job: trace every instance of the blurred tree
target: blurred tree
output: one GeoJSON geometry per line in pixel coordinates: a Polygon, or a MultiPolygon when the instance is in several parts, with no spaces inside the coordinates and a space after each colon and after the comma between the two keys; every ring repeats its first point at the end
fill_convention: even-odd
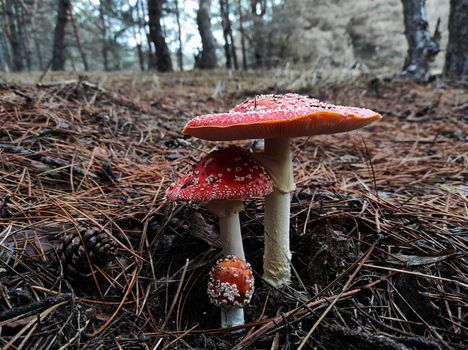
{"type": "Polygon", "coordinates": [[[241,0],[237,0],[237,7],[239,23],[239,30],[241,38],[241,43],[242,61],[242,65],[244,70],[247,70],[247,55],[245,41],[244,20],[242,6],[241,0]]]}
{"type": "Polygon", "coordinates": [[[197,14],[197,20],[198,28],[200,35],[202,43],[202,51],[196,55],[195,60],[195,67],[203,69],[211,69],[215,68],[217,64],[216,49],[215,41],[214,37],[212,33],[210,17],[211,0],[200,0],[199,4],[199,8],[197,14]]]}
{"type": "Polygon", "coordinates": [[[179,5],[178,0],[175,0],[175,8],[176,20],[178,31],[178,51],[177,53],[178,63],[180,71],[183,71],[183,51],[182,36],[180,20],[180,16],[179,5]]]}
{"type": "Polygon", "coordinates": [[[408,47],[407,56],[401,74],[404,77],[417,80],[426,81],[430,75],[430,66],[439,51],[439,44],[440,38],[439,25],[440,21],[438,21],[433,37],[429,31],[425,7],[425,0],[402,0],[404,19],[405,33],[408,43],[408,47]]]}
{"type": "Polygon", "coordinates": [[[12,71],[22,71],[25,66],[26,55],[25,45],[20,41],[25,38],[22,34],[22,25],[23,25],[21,9],[18,3],[13,0],[2,1],[3,8],[4,22],[3,24],[5,33],[11,47],[12,58],[12,62],[10,62],[12,71]]]}
{"type": "Polygon", "coordinates": [[[449,31],[449,40],[445,60],[444,75],[447,79],[455,81],[468,81],[468,0],[450,0],[449,31]]]}
{"type": "Polygon", "coordinates": [[[226,59],[226,68],[230,69],[232,68],[239,69],[238,64],[235,46],[234,40],[233,38],[231,22],[229,16],[229,0],[219,0],[219,4],[220,8],[222,22],[224,41],[224,47],[226,59]]]}
{"type": "Polygon", "coordinates": [[[86,55],[84,51],[82,46],[78,28],[73,12],[72,6],[70,6],[69,13],[73,29],[74,34],[76,41],[77,46],[79,50],[85,71],[88,71],[88,65],[86,55]]]}
{"type": "Polygon", "coordinates": [[[106,14],[111,12],[112,6],[112,0],[99,0],[99,14],[101,29],[101,49],[103,61],[104,68],[105,72],[109,70],[109,59],[108,54],[109,50],[107,32],[107,27],[108,27],[106,19],[106,14]]]}
{"type": "Polygon", "coordinates": [[[51,65],[52,70],[64,70],[65,66],[65,32],[66,26],[68,19],[68,15],[71,5],[70,0],[58,0],[57,16],[56,25],[55,27],[53,44],[52,67],[51,65]]]}
{"type": "Polygon", "coordinates": [[[268,66],[270,65],[269,55],[271,31],[268,30],[268,24],[264,21],[264,17],[266,13],[267,4],[266,0],[251,0],[251,17],[253,22],[252,33],[249,38],[250,46],[253,47],[253,51],[255,66],[256,68],[268,66]]]}
{"type": "Polygon", "coordinates": [[[156,54],[156,59],[155,66],[149,68],[155,68],[161,72],[168,72],[173,70],[171,58],[169,49],[164,35],[162,29],[161,25],[162,13],[162,4],[165,0],[148,0],[149,29],[151,41],[152,41],[155,47],[156,54]]]}

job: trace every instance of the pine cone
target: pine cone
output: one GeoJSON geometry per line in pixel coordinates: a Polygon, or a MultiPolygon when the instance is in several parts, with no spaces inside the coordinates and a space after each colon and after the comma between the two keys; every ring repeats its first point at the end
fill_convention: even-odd
{"type": "Polygon", "coordinates": [[[57,255],[66,273],[71,276],[76,275],[84,277],[88,275],[92,270],[90,264],[100,267],[104,267],[115,256],[117,245],[109,236],[107,233],[103,232],[96,228],[92,228],[87,226],[81,226],[78,231],[74,230],[67,232],[61,239],[60,245],[57,250],[57,255]]]}

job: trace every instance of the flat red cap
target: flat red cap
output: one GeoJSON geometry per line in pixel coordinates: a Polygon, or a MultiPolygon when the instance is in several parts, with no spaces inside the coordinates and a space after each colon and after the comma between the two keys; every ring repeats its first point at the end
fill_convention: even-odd
{"type": "Polygon", "coordinates": [[[203,139],[215,141],[222,141],[247,139],[309,136],[323,134],[330,134],[354,130],[381,118],[381,115],[371,110],[363,108],[340,106],[325,103],[309,97],[296,94],[286,94],[284,95],[259,95],[240,104],[227,113],[212,114],[199,116],[194,118],[186,124],[183,133],[203,139]]]}
{"type": "Polygon", "coordinates": [[[247,305],[250,301],[254,291],[254,279],[251,266],[244,260],[231,255],[218,261],[214,267],[210,270],[208,285],[208,294],[212,303],[218,306],[231,307],[241,307],[247,305]]]}
{"type": "Polygon", "coordinates": [[[202,158],[189,175],[170,185],[166,192],[166,199],[173,201],[190,201],[202,203],[207,203],[213,200],[222,200],[226,199],[237,200],[242,200],[254,197],[261,197],[272,192],[273,188],[272,181],[263,166],[247,151],[235,146],[230,147],[214,151],[202,158]]]}

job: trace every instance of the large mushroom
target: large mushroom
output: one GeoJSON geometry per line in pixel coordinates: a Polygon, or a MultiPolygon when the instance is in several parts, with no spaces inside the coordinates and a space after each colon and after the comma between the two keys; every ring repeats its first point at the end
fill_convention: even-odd
{"type": "MultiPolygon", "coordinates": [[[[232,255],[245,260],[245,256],[242,241],[239,217],[238,213],[244,209],[243,200],[254,197],[263,197],[273,191],[273,184],[268,174],[262,165],[253,157],[251,153],[238,147],[230,146],[230,147],[214,151],[205,156],[195,166],[190,174],[174,183],[166,190],[166,199],[173,201],[188,201],[206,204],[208,210],[219,218],[220,234],[220,239],[225,257],[232,255]]],[[[223,327],[244,324],[243,310],[240,304],[228,309],[222,310],[222,323],[223,327]]]]}
{"type": "Polygon", "coordinates": [[[287,94],[283,95],[265,95],[257,96],[240,104],[227,113],[204,115],[196,117],[187,123],[183,131],[184,134],[212,141],[223,141],[265,138],[265,151],[258,157],[269,172],[274,182],[275,190],[265,198],[265,240],[264,263],[264,279],[274,286],[279,287],[290,282],[290,263],[291,255],[289,243],[290,192],[295,189],[292,166],[291,152],[289,148],[290,138],[304,136],[345,132],[359,128],[381,118],[381,115],[368,109],[333,105],[309,97],[296,94],[287,94]]]}

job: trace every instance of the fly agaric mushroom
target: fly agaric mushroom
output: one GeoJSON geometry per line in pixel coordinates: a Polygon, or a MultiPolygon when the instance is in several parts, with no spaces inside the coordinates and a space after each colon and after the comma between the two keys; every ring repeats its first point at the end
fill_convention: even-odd
{"type": "MultiPolygon", "coordinates": [[[[249,152],[234,146],[214,151],[202,158],[189,175],[172,184],[166,191],[166,199],[173,201],[189,201],[201,203],[206,203],[208,210],[219,218],[220,238],[225,256],[233,255],[245,260],[238,213],[244,209],[242,200],[254,197],[263,197],[273,191],[273,184],[268,174],[264,168],[249,152]]],[[[243,324],[243,308],[234,308],[225,312],[222,319],[233,325],[243,324]]]]}
{"type": "Polygon", "coordinates": [[[190,201],[206,204],[209,211],[219,217],[220,227],[220,236],[223,247],[224,255],[233,255],[245,259],[242,243],[238,213],[243,210],[243,200],[254,197],[263,197],[273,191],[273,184],[268,174],[262,165],[249,152],[234,146],[214,151],[202,158],[189,175],[170,185],[166,192],[166,199],[173,201],[190,201]]]}
{"type": "Polygon", "coordinates": [[[211,270],[209,274],[208,287],[207,291],[210,298],[210,302],[221,308],[221,327],[229,327],[242,324],[244,323],[243,312],[242,308],[249,303],[254,291],[254,279],[251,266],[243,259],[230,255],[225,258],[218,260],[216,264],[211,270]]]}
{"type": "Polygon", "coordinates": [[[265,241],[264,264],[264,280],[277,287],[289,283],[291,274],[290,269],[291,254],[289,244],[290,191],[295,189],[293,175],[291,154],[289,148],[290,138],[294,137],[345,132],[359,128],[381,118],[381,115],[368,109],[331,105],[309,97],[296,94],[287,94],[283,95],[261,95],[243,102],[227,113],[197,116],[186,124],[182,133],[207,140],[220,141],[265,138],[265,151],[258,157],[269,172],[274,181],[275,191],[265,198],[265,241]]]}

